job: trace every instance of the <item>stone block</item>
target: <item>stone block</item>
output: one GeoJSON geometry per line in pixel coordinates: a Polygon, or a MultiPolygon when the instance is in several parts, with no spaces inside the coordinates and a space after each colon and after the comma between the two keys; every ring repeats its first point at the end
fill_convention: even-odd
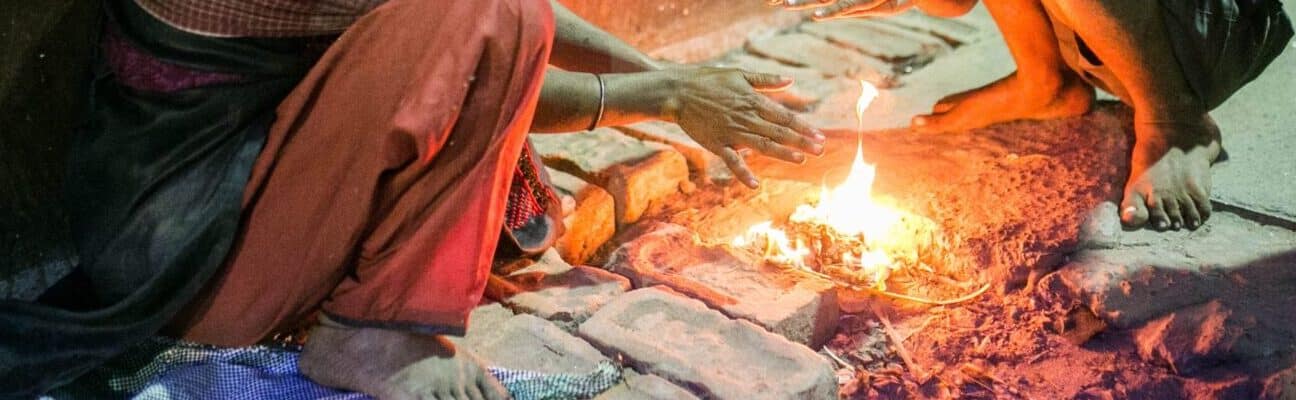
{"type": "Polygon", "coordinates": [[[647,211],[668,196],[679,192],[682,185],[688,185],[688,168],[683,156],[669,146],[657,143],[646,142],[629,137],[611,128],[602,128],[593,131],[556,135],[532,135],[532,142],[547,166],[566,172],[603,188],[611,194],[615,202],[616,220],[619,226],[635,222],[647,211]]]}
{"type": "Polygon", "coordinates": [[[954,45],[962,45],[977,41],[982,33],[976,26],[954,19],[933,17],[918,11],[912,11],[891,17],[878,19],[880,22],[936,36],[954,45]]]}
{"type": "Polygon", "coordinates": [[[579,328],[578,334],[606,353],[619,357],[639,372],[660,376],[705,398],[726,399],[837,399],[837,387],[832,369],[828,361],[809,349],[770,333],[747,321],[733,320],[695,300],[686,298],[663,288],[647,288],[630,292],[603,308],[579,328]]]}
{"type": "Polygon", "coordinates": [[[595,370],[600,362],[609,360],[588,343],[564,331],[552,323],[531,315],[521,314],[491,324],[490,329],[473,329],[463,338],[458,340],[457,344],[472,351],[482,359],[486,365],[516,370],[532,371],[550,374],[565,373],[584,374],[595,370]]]}
{"type": "Polygon", "coordinates": [[[810,23],[800,26],[801,31],[817,36],[846,47],[852,48],[862,53],[893,63],[914,67],[926,64],[939,55],[949,51],[951,47],[940,39],[934,36],[868,19],[844,19],[810,23]]]}
{"type": "Polygon", "coordinates": [[[573,330],[601,307],[631,288],[628,278],[603,270],[590,267],[569,265],[554,250],[545,253],[537,263],[515,272],[512,276],[541,276],[537,279],[519,281],[518,286],[522,291],[503,300],[503,304],[518,312],[534,315],[552,322],[569,331],[573,330]]]}
{"type": "Polygon", "coordinates": [[[750,52],[795,66],[803,66],[821,71],[830,76],[843,76],[853,79],[869,81],[880,87],[892,87],[898,85],[898,76],[893,65],[879,59],[871,57],[854,50],[833,44],[821,38],[805,33],[792,33],[757,39],[748,42],[746,49],[750,52]]]}
{"type": "Polygon", "coordinates": [[[1103,202],[1088,213],[1080,228],[1079,239],[1079,246],[1083,249],[1108,249],[1115,248],[1119,243],[1119,238],[1122,228],[1117,205],[1112,202],[1103,202]]]}
{"type": "Polygon", "coordinates": [[[663,378],[653,375],[645,375],[636,373],[628,369],[625,373],[625,381],[594,398],[597,400],[697,400],[698,398],[691,393],[663,378]]]}
{"type": "Polygon", "coordinates": [[[726,183],[732,180],[732,174],[722,160],[716,155],[707,150],[689,136],[682,128],[675,124],[661,121],[647,121],[631,125],[615,128],[628,135],[644,141],[660,143],[671,146],[684,157],[693,176],[705,183],[713,182],[718,183],[726,183]]]}
{"type": "Polygon", "coordinates": [[[563,202],[565,232],[554,246],[564,260],[577,265],[586,263],[601,246],[615,234],[616,227],[615,214],[615,203],[611,195],[603,188],[561,171],[548,168],[550,181],[563,202]]]}
{"type": "Polygon", "coordinates": [[[746,260],[733,254],[725,246],[712,246],[696,242],[692,231],[678,225],[657,224],[637,238],[623,244],[610,255],[606,266],[609,270],[629,277],[636,288],[663,285],[701,301],[731,317],[748,320],[792,341],[816,348],[828,340],[837,327],[839,312],[836,291],[830,282],[756,261],[746,260]]]}
{"type": "MultiPolygon", "coordinates": [[[[1296,254],[1296,232],[1257,223],[1228,212],[1216,212],[1208,223],[1196,231],[1155,232],[1146,230],[1122,232],[1113,248],[1082,250],[1059,270],[1045,277],[1040,286],[1044,297],[1058,304],[1071,303],[1088,308],[1116,329],[1129,329],[1173,311],[1219,299],[1227,304],[1248,301],[1263,293],[1282,293],[1296,290],[1296,269],[1289,268],[1296,254]]],[[[1275,303],[1283,296],[1257,298],[1260,304],[1275,303]]]]}
{"type": "Polygon", "coordinates": [[[717,66],[742,69],[746,71],[773,74],[793,78],[794,82],[791,87],[783,91],[765,94],[794,110],[801,111],[809,111],[826,98],[836,93],[854,89],[857,85],[856,81],[843,77],[830,77],[820,71],[810,68],[793,66],[777,61],[743,52],[732,54],[712,64],[717,66]]]}

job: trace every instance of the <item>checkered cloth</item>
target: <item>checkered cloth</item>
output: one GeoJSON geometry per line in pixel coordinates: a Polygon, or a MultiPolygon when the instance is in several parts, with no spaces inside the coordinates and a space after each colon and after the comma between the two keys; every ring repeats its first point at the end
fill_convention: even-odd
{"type": "MultiPolygon", "coordinates": [[[[336,390],[316,384],[300,374],[297,368],[298,349],[262,345],[242,348],[223,348],[158,338],[154,338],[136,346],[123,355],[42,399],[90,399],[185,400],[226,399],[232,400],[287,399],[317,399],[340,400],[369,399],[367,395],[336,390]]],[[[587,399],[605,391],[623,380],[619,368],[609,362],[603,362],[595,370],[582,374],[545,374],[491,367],[488,371],[499,380],[516,400],[587,399]]]]}

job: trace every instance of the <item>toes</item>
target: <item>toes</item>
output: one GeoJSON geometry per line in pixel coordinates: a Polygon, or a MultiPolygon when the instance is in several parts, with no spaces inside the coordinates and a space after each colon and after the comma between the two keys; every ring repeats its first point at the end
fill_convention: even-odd
{"type": "Polygon", "coordinates": [[[1209,197],[1203,187],[1191,179],[1188,183],[1188,194],[1191,199],[1199,217],[1197,226],[1204,224],[1211,216],[1213,209],[1209,197]]]}
{"type": "Polygon", "coordinates": [[[1170,230],[1180,230],[1184,223],[1182,211],[1179,204],[1179,198],[1172,196],[1156,196],[1162,198],[1162,205],[1168,218],[1169,226],[1170,230]]]}
{"type": "Polygon", "coordinates": [[[1155,229],[1162,230],[1170,229],[1170,218],[1167,213],[1166,209],[1163,205],[1163,199],[1158,196],[1152,195],[1154,196],[1145,196],[1147,199],[1146,204],[1148,208],[1149,221],[1155,229]]]}
{"type": "Polygon", "coordinates": [[[1178,199],[1180,211],[1183,217],[1183,227],[1193,230],[1200,226],[1202,219],[1195,201],[1185,193],[1178,199]]]}
{"type": "Polygon", "coordinates": [[[1149,212],[1146,205],[1146,201],[1142,194],[1136,192],[1126,193],[1121,209],[1122,209],[1121,218],[1123,223],[1129,227],[1140,227],[1147,223],[1149,216],[1149,212]]]}

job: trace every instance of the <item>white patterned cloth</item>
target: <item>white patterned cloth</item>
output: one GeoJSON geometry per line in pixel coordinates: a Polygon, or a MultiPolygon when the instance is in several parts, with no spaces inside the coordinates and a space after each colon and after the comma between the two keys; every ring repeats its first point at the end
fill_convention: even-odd
{"type": "MultiPolygon", "coordinates": [[[[300,374],[297,368],[298,350],[289,348],[261,346],[238,348],[223,348],[159,338],[155,338],[142,343],[105,365],[42,399],[84,399],[189,400],[221,399],[238,400],[282,399],[312,399],[345,400],[370,399],[367,395],[341,391],[316,384],[300,374]]],[[[515,400],[590,399],[622,381],[621,369],[609,362],[603,362],[595,370],[582,374],[545,374],[491,367],[489,371],[507,388],[515,400]]]]}

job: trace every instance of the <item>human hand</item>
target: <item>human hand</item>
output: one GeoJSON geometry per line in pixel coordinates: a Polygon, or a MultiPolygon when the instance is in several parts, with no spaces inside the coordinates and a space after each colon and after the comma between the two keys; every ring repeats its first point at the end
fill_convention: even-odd
{"type": "Polygon", "coordinates": [[[812,15],[815,20],[824,20],[845,18],[876,17],[895,15],[906,11],[913,7],[916,2],[909,0],[769,0],[769,4],[773,6],[781,6],[789,10],[798,10],[815,9],[812,15]]]}
{"type": "Polygon", "coordinates": [[[388,392],[377,396],[384,400],[392,399],[397,400],[449,399],[458,400],[502,400],[510,398],[506,389],[482,365],[480,359],[466,349],[458,348],[443,338],[437,338],[443,350],[407,366],[389,378],[386,387],[388,392]]]}
{"type": "Polygon", "coordinates": [[[761,93],[784,90],[792,84],[792,80],[774,75],[747,72],[735,69],[705,67],[661,71],[672,76],[666,79],[671,90],[663,106],[663,119],[677,123],[684,131],[705,148],[720,157],[739,180],[753,189],[760,185],[738,150],[746,148],[787,162],[800,163],[805,161],[804,151],[820,156],[823,152],[824,134],[793,113],[761,93]]]}

